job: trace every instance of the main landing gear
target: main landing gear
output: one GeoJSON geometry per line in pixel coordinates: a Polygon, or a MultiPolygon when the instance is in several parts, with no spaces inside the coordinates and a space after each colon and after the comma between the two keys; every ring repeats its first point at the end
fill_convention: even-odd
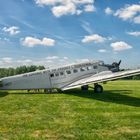
{"type": "MultiPolygon", "coordinates": [[[[103,87],[102,86],[98,84],[94,84],[94,92],[97,93],[102,93],[103,91],[103,87]]],[[[89,87],[88,85],[85,85],[81,86],[81,88],[82,91],[86,91],[90,88],[89,87]]]]}
{"type": "Polygon", "coordinates": [[[87,85],[83,85],[82,87],[81,85],[81,90],[86,91],[88,90],[89,86],[87,85]]]}
{"type": "Polygon", "coordinates": [[[94,87],[94,92],[97,93],[102,93],[103,91],[103,87],[101,85],[97,84],[95,84],[94,87]]]}

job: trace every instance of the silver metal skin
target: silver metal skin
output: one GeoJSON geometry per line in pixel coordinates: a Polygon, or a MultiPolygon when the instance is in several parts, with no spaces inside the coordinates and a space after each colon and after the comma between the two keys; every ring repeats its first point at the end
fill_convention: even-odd
{"type": "Polygon", "coordinates": [[[83,86],[85,85],[99,83],[108,81],[118,79],[122,77],[127,77],[132,75],[136,75],[140,74],[140,69],[120,72],[119,69],[120,61],[119,63],[115,63],[111,65],[107,65],[102,61],[87,61],[89,62],[84,62],[60,67],[52,68],[44,70],[37,71],[19,75],[7,77],[0,79],[0,90],[22,90],[27,89],[25,90],[36,89],[52,89],[56,88],[57,89],[66,90],[83,86]]]}

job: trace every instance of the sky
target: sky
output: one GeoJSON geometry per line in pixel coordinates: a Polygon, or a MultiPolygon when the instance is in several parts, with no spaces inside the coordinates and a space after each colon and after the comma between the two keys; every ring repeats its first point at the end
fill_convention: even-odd
{"type": "Polygon", "coordinates": [[[0,0],[0,67],[15,67],[23,65],[44,65],[45,67],[58,66],[75,62],[80,62],[90,60],[102,60],[106,63],[113,63],[111,62],[122,60],[122,67],[140,67],[140,0],[125,0],[121,1],[111,0],[0,0]]]}

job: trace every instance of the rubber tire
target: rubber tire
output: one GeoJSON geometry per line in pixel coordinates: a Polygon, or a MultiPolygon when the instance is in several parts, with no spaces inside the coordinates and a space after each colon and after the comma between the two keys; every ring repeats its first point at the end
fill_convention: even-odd
{"type": "Polygon", "coordinates": [[[103,87],[100,85],[95,85],[94,90],[95,93],[102,93],[103,91],[103,87]]]}
{"type": "Polygon", "coordinates": [[[64,92],[60,89],[57,89],[58,94],[59,93],[63,93],[64,92]]]}
{"type": "Polygon", "coordinates": [[[86,91],[87,91],[89,87],[87,86],[89,85],[83,85],[85,86],[81,86],[81,90],[86,91]]]}

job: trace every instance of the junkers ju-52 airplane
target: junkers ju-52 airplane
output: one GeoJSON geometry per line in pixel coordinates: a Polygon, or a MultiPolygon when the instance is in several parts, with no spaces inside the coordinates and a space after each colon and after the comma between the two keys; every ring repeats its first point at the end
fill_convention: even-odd
{"type": "Polygon", "coordinates": [[[58,89],[63,91],[66,90],[81,87],[82,90],[88,90],[89,86],[87,86],[93,84],[94,86],[94,91],[95,93],[99,93],[103,92],[103,87],[98,83],[101,83],[122,78],[140,74],[140,69],[122,71],[121,72],[119,67],[121,62],[120,60],[119,63],[115,62],[112,65],[106,64],[105,65],[103,61],[90,61],[88,62],[83,62],[75,64],[68,65],[66,66],[37,71],[19,75],[2,78],[0,80],[0,90],[17,90],[44,89],[49,89],[47,90],[58,89]]]}

